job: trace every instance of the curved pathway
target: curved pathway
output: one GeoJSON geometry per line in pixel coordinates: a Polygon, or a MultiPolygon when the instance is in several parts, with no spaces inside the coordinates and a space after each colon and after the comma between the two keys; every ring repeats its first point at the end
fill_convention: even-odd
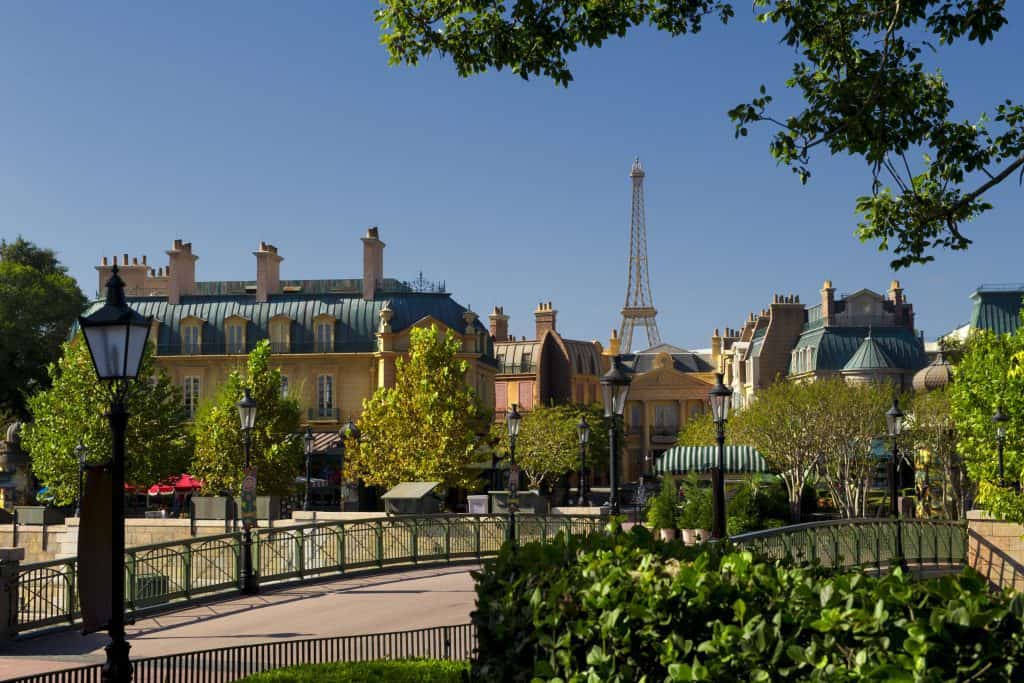
{"type": "MultiPolygon", "coordinates": [[[[127,629],[133,657],[144,657],[269,641],[373,633],[467,623],[475,602],[474,582],[469,573],[477,566],[461,565],[368,575],[269,589],[256,596],[242,596],[142,618],[127,629]]],[[[78,630],[67,630],[5,644],[0,651],[0,679],[4,679],[104,661],[103,647],[110,641],[105,632],[83,636],[78,630]]]]}

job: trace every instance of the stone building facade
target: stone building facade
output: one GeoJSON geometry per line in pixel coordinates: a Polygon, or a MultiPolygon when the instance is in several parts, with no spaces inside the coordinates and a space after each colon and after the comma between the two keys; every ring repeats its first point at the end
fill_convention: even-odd
{"type": "MultiPolygon", "coordinates": [[[[667,344],[661,344],[644,350],[621,355],[623,367],[632,377],[623,417],[625,428],[626,448],[619,466],[625,481],[638,480],[641,474],[651,474],[656,457],[676,444],[679,431],[688,420],[703,413],[707,408],[707,399],[714,382],[713,366],[707,356],[667,344]]],[[[619,353],[619,341],[613,332],[608,352],[611,357],[619,353]]]]}
{"type": "Polygon", "coordinates": [[[490,336],[493,341],[497,370],[494,387],[495,420],[502,421],[512,404],[517,404],[520,411],[528,411],[539,405],[561,404],[570,402],[584,404],[601,401],[600,377],[608,366],[600,342],[566,339],[557,330],[557,311],[550,302],[539,304],[534,312],[535,328],[532,339],[516,338],[509,334],[509,316],[505,314],[502,307],[496,307],[489,316],[490,336]]]}
{"type": "MultiPolygon", "coordinates": [[[[255,252],[256,278],[252,281],[196,281],[196,256],[190,243],[176,239],[168,253],[169,265],[153,269],[145,258],[128,260],[127,254],[117,264],[125,283],[129,304],[141,314],[154,317],[150,338],[156,344],[156,361],[182,390],[186,409],[193,415],[198,405],[213,396],[231,371],[245,364],[245,356],[262,339],[270,340],[275,365],[280,368],[285,381],[284,391],[299,401],[305,422],[316,431],[335,432],[342,423],[361,414],[363,401],[379,387],[394,385],[396,360],[408,351],[410,330],[433,325],[454,332],[462,342],[460,357],[469,364],[466,380],[486,406],[493,405],[496,365],[490,336],[474,312],[461,305],[439,286],[426,289],[384,276],[383,245],[376,226],[363,235],[363,270],[361,278],[310,280],[281,280],[280,267],[283,258],[273,245],[261,242],[255,252]]],[[[101,292],[115,261],[104,258],[97,270],[101,292]]]]}
{"type": "Polygon", "coordinates": [[[712,337],[712,364],[725,374],[725,381],[734,391],[734,406],[747,406],[758,390],[783,377],[797,381],[810,381],[825,377],[843,377],[847,382],[889,381],[902,390],[910,389],[914,374],[928,363],[923,340],[914,327],[914,311],[898,281],[893,280],[885,296],[866,288],[837,297],[831,281],[826,280],[821,290],[821,304],[807,307],[794,295],[775,295],[770,306],[756,315],[752,313],[740,329],[727,328],[722,335],[716,329],[712,337]]]}

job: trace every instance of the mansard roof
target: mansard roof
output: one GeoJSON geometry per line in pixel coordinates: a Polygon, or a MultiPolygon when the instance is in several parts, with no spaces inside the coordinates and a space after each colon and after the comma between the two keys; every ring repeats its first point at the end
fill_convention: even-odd
{"type": "MultiPolygon", "coordinates": [[[[802,333],[795,346],[795,350],[809,348],[813,349],[812,371],[838,371],[843,369],[864,343],[868,332],[868,327],[822,327],[802,333]]],[[[872,340],[888,358],[895,368],[914,370],[924,367],[928,362],[923,342],[912,330],[904,327],[877,327],[872,330],[872,340]]]]}
{"type": "MultiPolygon", "coordinates": [[[[254,296],[242,294],[200,295],[181,296],[181,304],[172,305],[162,296],[128,297],[128,304],[141,314],[154,317],[159,323],[157,343],[159,353],[172,354],[181,352],[181,322],[188,317],[203,320],[202,353],[223,353],[226,347],[225,320],[238,316],[247,320],[246,350],[250,350],[259,339],[269,338],[270,320],[284,316],[291,320],[290,349],[292,353],[312,352],[314,348],[314,318],[327,315],[335,320],[333,352],[371,352],[375,350],[380,311],[386,304],[393,312],[390,324],[393,332],[399,332],[428,317],[462,334],[467,326],[463,316],[467,309],[453,300],[448,293],[398,292],[380,295],[372,300],[364,300],[359,295],[288,293],[271,296],[268,302],[258,302],[254,296]]],[[[493,357],[490,340],[483,325],[477,319],[473,328],[486,339],[485,356],[493,357]]],[[[103,303],[98,302],[91,305],[85,315],[103,303]]]]}

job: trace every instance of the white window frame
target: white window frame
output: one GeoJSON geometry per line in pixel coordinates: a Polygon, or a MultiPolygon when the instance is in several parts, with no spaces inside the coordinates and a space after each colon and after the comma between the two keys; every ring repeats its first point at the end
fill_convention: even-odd
{"type": "Polygon", "coordinates": [[[184,376],[183,388],[183,401],[186,413],[189,419],[194,418],[198,407],[201,396],[201,380],[200,376],[192,375],[184,376]]]}
{"type": "Polygon", "coordinates": [[[318,418],[334,417],[335,402],[334,389],[334,376],[329,374],[317,375],[317,383],[316,412],[318,418]]]}

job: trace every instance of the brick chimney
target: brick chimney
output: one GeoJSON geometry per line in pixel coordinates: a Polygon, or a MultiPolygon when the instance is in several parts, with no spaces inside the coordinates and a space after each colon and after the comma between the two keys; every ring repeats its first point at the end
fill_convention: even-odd
{"type": "Polygon", "coordinates": [[[362,240],[364,247],[363,254],[364,258],[363,269],[363,300],[373,300],[383,278],[383,250],[385,245],[379,238],[378,228],[376,226],[369,228],[362,240]]]}
{"type": "Polygon", "coordinates": [[[175,239],[171,250],[166,251],[169,258],[167,291],[168,303],[176,305],[180,303],[181,296],[195,294],[195,262],[199,257],[192,254],[192,243],[183,243],[181,239],[175,239]]]}
{"type": "Polygon", "coordinates": [[[276,247],[261,241],[257,251],[253,252],[257,261],[256,288],[256,297],[258,302],[268,302],[270,294],[277,294],[281,292],[280,279],[280,263],[283,259],[278,253],[276,247]]]}
{"type": "Polygon", "coordinates": [[[143,256],[140,264],[138,257],[132,257],[130,263],[128,254],[123,254],[120,261],[116,255],[109,261],[103,256],[101,265],[95,267],[98,272],[99,284],[97,291],[101,293],[105,292],[106,284],[111,276],[113,266],[118,265],[119,275],[125,284],[125,295],[130,296],[147,296],[154,293],[154,288],[150,280],[150,269],[147,263],[147,257],[143,256]]]}
{"type": "Polygon", "coordinates": [[[831,280],[825,280],[821,292],[821,315],[825,325],[831,325],[835,314],[835,290],[832,284],[831,280]]]}
{"type": "Polygon", "coordinates": [[[550,301],[546,303],[540,303],[534,312],[535,318],[536,334],[535,339],[540,340],[547,331],[556,331],[556,320],[557,312],[550,301]]]}
{"type": "Polygon", "coordinates": [[[505,315],[502,307],[495,306],[494,310],[489,316],[490,334],[496,342],[503,342],[509,340],[508,329],[509,331],[509,316],[505,315]]]}

